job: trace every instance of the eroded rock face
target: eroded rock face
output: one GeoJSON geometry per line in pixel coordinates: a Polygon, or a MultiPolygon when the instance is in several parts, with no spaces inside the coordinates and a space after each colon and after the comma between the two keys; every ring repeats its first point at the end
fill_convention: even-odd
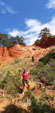
{"type": "Polygon", "coordinates": [[[18,44],[14,46],[9,48],[4,47],[0,47],[0,61],[6,61],[4,62],[8,61],[15,60],[13,59],[20,58],[24,58],[32,55],[32,46],[23,46],[18,44]]]}
{"type": "Polygon", "coordinates": [[[9,58],[9,53],[7,48],[5,47],[0,47],[0,61],[7,60],[8,56],[9,58]]]}
{"type": "MultiPolygon", "coordinates": [[[[41,40],[42,43],[39,44],[39,43],[37,45],[32,45],[32,46],[24,46],[17,44],[14,46],[13,47],[7,48],[6,47],[0,47],[0,62],[11,62],[13,60],[17,59],[17,58],[26,58],[26,57],[30,57],[31,58],[34,55],[35,59],[37,62],[39,59],[40,58],[51,50],[51,48],[53,48],[54,46],[53,47],[50,47],[45,49],[38,46],[37,45],[41,45],[42,47],[46,47],[46,45],[45,44],[43,45],[43,42],[42,42],[43,41],[43,39],[41,40]]],[[[54,44],[54,41],[53,41],[54,44]]],[[[51,41],[50,42],[51,42],[51,41]]],[[[48,44],[49,44],[49,43],[48,44]]],[[[51,43],[50,43],[51,44],[51,43]]]]}
{"type": "Polygon", "coordinates": [[[46,36],[44,36],[44,37],[37,41],[36,41],[35,45],[38,46],[42,48],[47,48],[51,46],[55,46],[55,37],[53,38],[46,36]]]}

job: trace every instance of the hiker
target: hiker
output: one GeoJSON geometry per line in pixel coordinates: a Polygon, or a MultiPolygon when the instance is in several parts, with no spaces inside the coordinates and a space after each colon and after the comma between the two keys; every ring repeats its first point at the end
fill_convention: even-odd
{"type": "Polygon", "coordinates": [[[34,62],[34,54],[32,57],[32,62],[34,62]]]}
{"type": "Polygon", "coordinates": [[[19,76],[21,73],[21,69],[19,69],[19,76]]]}
{"type": "Polygon", "coordinates": [[[26,70],[25,68],[23,74],[22,72],[23,84],[23,91],[24,93],[25,84],[27,84],[29,90],[29,87],[30,89],[28,78],[28,72],[27,74],[26,70]]]}

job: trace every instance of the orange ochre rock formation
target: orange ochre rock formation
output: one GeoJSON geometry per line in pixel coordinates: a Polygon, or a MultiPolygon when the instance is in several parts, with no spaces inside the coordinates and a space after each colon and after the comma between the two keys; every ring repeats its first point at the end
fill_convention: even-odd
{"type": "Polygon", "coordinates": [[[28,46],[27,45],[25,46],[17,44],[12,47],[8,48],[4,47],[0,47],[0,61],[5,62],[9,62],[16,59],[17,58],[21,58],[32,57],[32,55],[34,55],[36,60],[38,61],[39,57],[40,58],[47,53],[54,47],[55,49],[55,38],[45,37],[43,37],[43,38],[36,42],[34,45],[28,46]]]}
{"type": "Polygon", "coordinates": [[[36,41],[35,45],[40,47],[43,48],[47,48],[51,46],[55,46],[55,37],[49,37],[48,35],[44,35],[46,36],[43,36],[40,40],[36,41]]]}
{"type": "Polygon", "coordinates": [[[35,46],[24,46],[17,44],[15,46],[8,48],[4,47],[0,47],[0,61],[8,61],[8,62],[13,60],[17,58],[23,58],[33,55],[33,51],[37,49],[36,48],[35,46]]]}

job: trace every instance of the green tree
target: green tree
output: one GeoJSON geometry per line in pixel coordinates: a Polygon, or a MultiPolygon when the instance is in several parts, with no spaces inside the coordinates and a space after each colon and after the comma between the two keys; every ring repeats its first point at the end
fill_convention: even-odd
{"type": "Polygon", "coordinates": [[[5,43],[7,39],[8,41],[8,36],[9,35],[0,33],[0,46],[5,46],[6,44],[5,43]]]}
{"type": "Polygon", "coordinates": [[[20,45],[25,45],[24,41],[24,37],[22,37],[16,36],[15,39],[15,43],[22,44],[20,45]]]}
{"type": "Polygon", "coordinates": [[[43,28],[45,29],[42,29],[39,35],[39,37],[42,37],[47,34],[48,35],[50,35],[50,30],[47,28],[43,28]]]}
{"type": "Polygon", "coordinates": [[[16,45],[14,44],[18,44],[25,45],[24,40],[24,38],[22,37],[17,36],[15,37],[10,37],[9,39],[7,34],[4,34],[0,33],[0,46],[4,46],[2,47],[6,46],[4,47],[10,47],[16,45]]]}
{"type": "Polygon", "coordinates": [[[15,37],[10,37],[9,41],[8,39],[7,47],[14,46],[16,44],[18,44],[25,45],[24,40],[24,38],[22,37],[17,36],[15,37]]]}

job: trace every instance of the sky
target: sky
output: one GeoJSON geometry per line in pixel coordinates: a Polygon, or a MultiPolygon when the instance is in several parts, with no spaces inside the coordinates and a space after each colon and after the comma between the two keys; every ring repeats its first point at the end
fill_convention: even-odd
{"type": "Polygon", "coordinates": [[[10,36],[14,36],[13,37],[17,36],[21,36],[19,37],[23,36],[26,44],[28,45],[32,45],[38,38],[39,32],[40,34],[41,29],[44,29],[46,27],[50,30],[51,34],[55,35],[55,0],[0,0],[0,33],[7,33],[9,37],[10,36]]]}

